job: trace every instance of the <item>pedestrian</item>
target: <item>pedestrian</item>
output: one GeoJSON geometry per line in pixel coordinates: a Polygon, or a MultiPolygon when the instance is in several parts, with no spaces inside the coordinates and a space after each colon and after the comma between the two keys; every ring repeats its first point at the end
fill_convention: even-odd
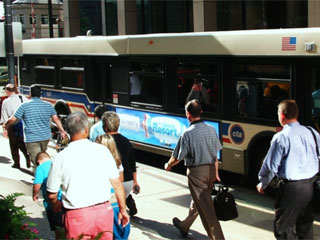
{"type": "MultiPolygon", "coordinates": [[[[119,210],[119,206],[114,194],[114,190],[112,187],[111,192],[112,196],[110,202],[112,206],[114,213],[113,235],[113,239],[118,240],[124,240],[128,239],[130,232],[130,222],[127,226],[123,227],[122,224],[119,224],[118,217],[119,210]]],[[[119,169],[121,183],[124,180],[123,171],[124,170],[122,165],[120,155],[116,147],[116,145],[112,137],[108,134],[104,134],[97,137],[96,142],[97,142],[107,147],[110,151],[115,160],[118,169],[119,169]]]]}
{"type": "Polygon", "coordinates": [[[102,126],[102,122],[101,120],[103,113],[107,111],[107,106],[103,105],[98,105],[94,110],[95,120],[95,124],[90,128],[90,132],[89,139],[94,142],[95,142],[97,137],[105,134],[104,130],[102,126]]]}
{"type": "Polygon", "coordinates": [[[173,166],[177,165],[180,161],[184,160],[184,164],[187,168],[188,186],[192,197],[192,201],[190,205],[189,214],[183,221],[175,217],[173,221],[174,226],[179,229],[182,236],[186,237],[191,226],[199,214],[201,219],[201,220],[209,238],[214,240],[219,239],[225,239],[219,222],[216,215],[212,199],[210,194],[215,180],[220,181],[218,170],[218,161],[217,156],[222,147],[216,132],[214,128],[208,125],[201,120],[202,108],[200,102],[195,99],[186,103],[185,108],[186,116],[190,124],[190,125],[181,135],[169,161],[165,165],[165,171],[171,171],[173,166]]]}
{"type": "Polygon", "coordinates": [[[124,170],[124,180],[123,184],[126,192],[126,202],[128,209],[129,207],[129,212],[130,216],[134,216],[137,212],[136,204],[130,193],[134,189],[140,189],[137,179],[136,164],[136,160],[134,151],[129,140],[118,132],[120,124],[120,119],[116,112],[110,111],[106,111],[102,117],[103,127],[106,133],[110,134],[113,138],[116,144],[118,150],[121,156],[121,160],[124,170]]]}
{"type": "Polygon", "coordinates": [[[124,227],[129,223],[129,217],[126,211],[125,200],[125,192],[122,184],[119,178],[119,172],[114,159],[109,150],[103,145],[92,142],[88,139],[89,130],[88,119],[84,113],[80,112],[74,112],[69,115],[66,120],[66,127],[71,138],[71,141],[65,149],[57,154],[52,163],[47,183],[48,199],[55,209],[59,209],[62,205],[66,212],[64,222],[67,239],[78,238],[82,236],[86,238],[112,239],[113,235],[113,211],[109,201],[111,196],[111,187],[114,188],[120,211],[117,218],[122,222],[124,227]],[[62,202],[58,201],[57,197],[60,187],[62,191],[62,202]]]}
{"type": "MultiPolygon", "coordinates": [[[[13,159],[14,163],[12,167],[16,168],[20,168],[20,161],[19,148],[23,154],[26,160],[26,164],[27,168],[31,168],[31,163],[24,140],[23,133],[23,125],[22,121],[19,121],[15,124],[13,124],[6,129],[4,126],[4,135],[8,135],[12,159],[13,159]]],[[[1,114],[0,124],[2,125],[7,122],[8,119],[13,116],[15,112],[22,103],[29,101],[26,97],[20,94],[17,94],[17,90],[14,84],[6,84],[5,91],[8,96],[8,98],[4,100],[2,105],[1,114]]]]}
{"type": "MultiPolygon", "coordinates": [[[[60,239],[64,238],[64,234],[63,215],[62,211],[55,212],[52,207],[48,200],[46,189],[46,184],[52,162],[48,153],[46,152],[39,152],[36,157],[36,162],[38,166],[36,169],[34,182],[33,183],[33,201],[38,201],[39,199],[38,195],[40,190],[42,191],[42,195],[44,199],[43,203],[49,223],[51,231],[55,232],[56,239],[60,239]]],[[[61,190],[59,190],[58,196],[58,200],[61,201],[62,197],[61,190]]]]}
{"type": "Polygon", "coordinates": [[[275,176],[279,178],[277,190],[278,194],[275,204],[274,235],[278,239],[313,239],[313,208],[312,204],[313,188],[313,184],[315,180],[315,176],[318,172],[319,166],[315,140],[319,144],[320,138],[319,134],[313,129],[309,129],[298,122],[298,106],[294,100],[282,100],[278,106],[278,119],[281,126],[283,126],[282,131],[275,134],[272,139],[270,148],[265,158],[258,176],[260,182],[257,186],[258,191],[261,195],[275,176]]]}
{"type": "Polygon", "coordinates": [[[66,133],[57,114],[55,110],[49,102],[44,101],[40,99],[41,95],[41,90],[40,86],[36,85],[32,85],[30,88],[30,100],[21,104],[13,116],[8,119],[4,126],[6,128],[11,125],[14,125],[17,121],[23,120],[24,126],[24,135],[26,146],[28,152],[33,165],[33,172],[35,172],[36,164],[35,160],[37,153],[47,150],[47,146],[51,137],[50,118],[54,121],[60,131],[63,138],[66,136],[66,133]]]}

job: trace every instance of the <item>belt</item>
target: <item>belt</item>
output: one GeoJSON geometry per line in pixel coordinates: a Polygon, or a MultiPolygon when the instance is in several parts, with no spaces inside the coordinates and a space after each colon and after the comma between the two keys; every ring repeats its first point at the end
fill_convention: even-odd
{"type": "Polygon", "coordinates": [[[109,202],[109,200],[101,203],[99,203],[86,207],[72,209],[66,209],[65,207],[65,211],[79,210],[89,208],[94,207],[105,204],[109,202]]]}
{"type": "Polygon", "coordinates": [[[199,167],[209,165],[214,165],[214,163],[209,163],[207,164],[198,165],[194,165],[186,166],[189,168],[199,167]]]}
{"type": "Polygon", "coordinates": [[[278,180],[284,182],[282,183],[287,183],[300,182],[309,181],[313,179],[315,177],[312,177],[308,179],[293,180],[290,180],[281,178],[278,180]]]}

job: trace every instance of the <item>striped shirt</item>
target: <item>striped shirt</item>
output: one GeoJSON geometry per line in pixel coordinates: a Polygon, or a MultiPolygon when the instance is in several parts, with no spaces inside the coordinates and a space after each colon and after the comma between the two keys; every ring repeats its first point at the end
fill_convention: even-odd
{"type": "Polygon", "coordinates": [[[183,132],[179,139],[176,147],[173,152],[172,156],[180,161],[184,159],[185,166],[196,166],[208,164],[213,164],[217,158],[217,154],[222,148],[220,141],[214,128],[208,125],[202,121],[196,121],[191,123],[189,127],[183,132]]]}
{"type": "Polygon", "coordinates": [[[17,110],[14,115],[17,119],[21,120],[22,119],[24,123],[24,130],[25,142],[36,142],[40,141],[49,140],[51,137],[50,120],[53,115],[56,115],[56,111],[49,102],[44,101],[39,98],[34,97],[29,101],[21,105],[17,110]]]}

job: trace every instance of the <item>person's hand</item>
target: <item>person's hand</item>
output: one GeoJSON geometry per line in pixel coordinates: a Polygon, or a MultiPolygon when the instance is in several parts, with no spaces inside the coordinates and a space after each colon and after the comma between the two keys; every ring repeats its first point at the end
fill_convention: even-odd
{"type": "Polygon", "coordinates": [[[221,182],[220,176],[218,175],[217,174],[215,182],[216,181],[217,182],[221,182]]]}
{"type": "Polygon", "coordinates": [[[164,169],[167,171],[171,171],[172,169],[172,167],[170,167],[168,161],[166,164],[165,162],[164,169]]]}
{"type": "Polygon", "coordinates": [[[33,201],[36,202],[39,200],[38,195],[34,196],[33,197],[33,201]]]}
{"type": "Polygon", "coordinates": [[[62,204],[63,206],[62,201],[59,201],[59,199],[53,207],[52,210],[56,213],[57,213],[62,211],[62,204]]]}
{"type": "Polygon", "coordinates": [[[133,186],[132,190],[134,194],[136,194],[140,193],[140,185],[137,183],[136,182],[133,186]]]}
{"type": "Polygon", "coordinates": [[[259,193],[259,194],[263,195],[265,193],[263,189],[262,188],[262,183],[260,182],[256,187],[256,188],[259,193]]]}
{"type": "Polygon", "coordinates": [[[66,132],[67,131],[61,131],[61,136],[63,140],[68,136],[66,132]]]}
{"type": "Polygon", "coordinates": [[[129,223],[130,222],[130,218],[126,210],[122,211],[121,210],[118,214],[118,222],[119,226],[121,222],[124,229],[125,226],[126,227],[129,223]]]}
{"type": "Polygon", "coordinates": [[[6,128],[4,126],[3,129],[3,136],[6,138],[8,138],[8,132],[6,128]]]}

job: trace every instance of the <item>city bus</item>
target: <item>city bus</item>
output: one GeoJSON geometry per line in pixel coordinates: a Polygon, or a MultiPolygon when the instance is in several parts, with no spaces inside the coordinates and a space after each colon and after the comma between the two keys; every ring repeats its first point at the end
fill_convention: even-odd
{"type": "Polygon", "coordinates": [[[224,148],[219,154],[220,169],[243,175],[256,182],[259,169],[270,144],[271,137],[281,129],[277,119],[277,105],[281,100],[289,98],[296,100],[300,110],[299,121],[303,124],[310,125],[319,129],[320,101],[320,60],[319,56],[320,28],[235,31],[113,36],[83,36],[68,38],[23,40],[23,57],[19,58],[21,92],[28,94],[30,84],[41,84],[43,91],[43,98],[55,105],[59,115],[82,110],[93,122],[95,106],[102,104],[108,106],[109,110],[116,111],[120,117],[120,132],[130,140],[134,148],[166,156],[170,156],[182,131],[188,127],[184,106],[191,95],[197,96],[191,92],[197,90],[203,109],[203,120],[217,130],[224,148]]]}

